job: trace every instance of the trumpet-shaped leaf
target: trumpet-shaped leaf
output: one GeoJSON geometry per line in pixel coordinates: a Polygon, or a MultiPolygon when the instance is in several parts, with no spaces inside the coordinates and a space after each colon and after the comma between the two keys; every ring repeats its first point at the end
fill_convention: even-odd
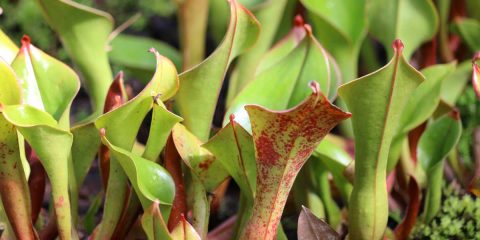
{"type": "Polygon", "coordinates": [[[299,240],[339,240],[340,238],[339,234],[333,229],[325,222],[314,215],[309,209],[302,205],[302,210],[299,217],[297,235],[299,240]]]}
{"type": "Polygon", "coordinates": [[[382,43],[387,49],[390,57],[394,54],[388,46],[396,39],[402,39],[406,46],[404,53],[406,59],[409,59],[413,52],[423,43],[433,38],[437,31],[439,22],[437,13],[432,0],[396,0],[390,1],[374,0],[369,2],[368,15],[370,26],[370,33],[382,43]],[[387,18],[384,16],[392,16],[387,18]]]}
{"type": "Polygon", "coordinates": [[[11,106],[4,106],[2,111],[3,115],[8,122],[16,127],[17,130],[24,136],[26,140],[35,151],[39,158],[46,172],[51,183],[54,207],[59,235],[61,239],[70,239],[75,232],[72,229],[72,219],[70,206],[69,187],[68,164],[72,142],[72,134],[59,127],[57,121],[47,113],[33,107],[26,105],[13,105],[11,106]]]}
{"type": "Polygon", "coordinates": [[[203,62],[180,75],[180,79],[181,83],[179,91],[176,97],[176,101],[179,113],[185,120],[184,123],[189,130],[202,141],[208,140],[210,133],[210,129],[217,100],[226,72],[232,60],[254,44],[258,36],[260,30],[259,23],[252,14],[235,0],[230,1],[230,24],[226,34],[225,38],[215,52],[203,62]]]}
{"type": "Polygon", "coordinates": [[[339,64],[345,83],[357,77],[357,61],[361,44],[365,36],[367,23],[366,18],[366,0],[349,0],[345,1],[327,0],[301,0],[302,3],[309,12],[309,16],[314,27],[314,33],[325,47],[334,57],[339,64]]]}
{"type": "MultiPolygon", "coordinates": [[[[13,231],[18,239],[35,239],[35,235],[32,223],[31,212],[30,196],[25,174],[21,161],[20,152],[16,130],[13,125],[6,121],[4,117],[0,114],[0,189],[1,201],[4,207],[6,215],[7,215],[13,231]]],[[[6,77],[2,73],[2,77],[6,77]]]]}
{"type": "Polygon", "coordinates": [[[441,92],[443,81],[455,70],[455,63],[435,65],[422,70],[422,72],[426,80],[416,89],[408,100],[404,110],[401,115],[397,132],[392,142],[387,170],[390,171],[395,167],[400,154],[401,148],[409,132],[430,118],[437,108],[440,103],[441,92]]]}
{"type": "Polygon", "coordinates": [[[157,201],[154,201],[150,208],[146,210],[141,219],[142,226],[148,238],[152,240],[173,240],[169,232],[166,224],[164,220],[160,211],[159,204],[161,204],[157,201]]]}
{"type": "Polygon", "coordinates": [[[175,124],[183,120],[182,118],[174,114],[166,109],[162,102],[157,101],[155,105],[154,103],[150,130],[148,139],[142,156],[149,160],[154,161],[159,157],[160,153],[165,146],[168,138],[170,134],[171,130],[175,124]]]}
{"type": "MultiPolygon", "coordinates": [[[[123,105],[99,117],[95,122],[97,129],[105,128],[106,137],[112,145],[125,150],[131,151],[135,141],[139,128],[147,113],[152,109],[155,100],[166,100],[175,94],[178,86],[178,78],[176,70],[172,62],[160,55],[152,48],[157,60],[157,66],[155,74],[149,84],[134,98],[127,102],[123,105]]],[[[127,179],[120,164],[116,161],[110,161],[110,170],[103,218],[99,230],[95,236],[98,239],[110,238],[120,218],[122,213],[119,209],[123,209],[124,203],[117,199],[125,199],[126,193],[127,179]]]]}
{"type": "Polygon", "coordinates": [[[14,71],[8,64],[4,59],[0,59],[0,104],[7,105],[20,104],[22,101],[22,96],[20,86],[14,71]]]}
{"type": "Polygon", "coordinates": [[[252,136],[242,127],[235,122],[233,115],[230,119],[230,123],[223,128],[203,146],[205,148],[210,151],[234,179],[239,186],[242,192],[253,202],[256,190],[256,176],[255,153],[252,136]]]}
{"type": "Polygon", "coordinates": [[[172,137],[179,154],[185,163],[200,180],[208,192],[212,192],[229,176],[228,173],[220,162],[215,157],[212,153],[202,146],[202,142],[190,132],[186,128],[186,127],[180,124],[176,124],[173,128],[172,133],[172,137]]]}
{"type": "MultiPolygon", "coordinates": [[[[311,34],[310,26],[303,24],[302,18],[297,18],[296,25],[286,37],[266,55],[263,61],[259,63],[256,78],[247,85],[237,96],[233,101],[231,106],[226,115],[234,114],[238,122],[250,132],[250,123],[248,119],[248,115],[244,108],[245,104],[258,104],[270,109],[277,110],[282,110],[296,105],[302,101],[309,93],[305,87],[312,79],[318,81],[322,93],[333,98],[336,96],[335,90],[330,94],[331,83],[336,87],[338,80],[332,66],[335,64],[326,52],[311,34]]],[[[224,124],[228,123],[226,118],[224,124]]]]}
{"type": "Polygon", "coordinates": [[[0,58],[1,58],[9,64],[12,62],[18,52],[18,48],[6,34],[1,30],[0,31],[0,58]]]}
{"type": "MultiPolygon", "coordinates": [[[[272,44],[286,6],[287,0],[269,0],[263,2],[252,8],[254,13],[261,25],[262,29],[260,33],[256,44],[243,55],[239,58],[238,63],[230,79],[227,101],[227,106],[231,102],[236,95],[251,81],[254,79],[255,71],[261,57],[265,54],[272,44]]],[[[222,0],[217,2],[224,4],[222,0]]]]}
{"type": "Polygon", "coordinates": [[[349,205],[349,233],[359,239],[381,239],[385,230],[388,216],[386,177],[386,171],[389,151],[391,142],[398,127],[398,123],[407,101],[417,87],[423,80],[422,75],[408,64],[402,53],[403,45],[400,40],[396,40],[393,44],[395,51],[394,57],[386,66],[375,72],[339,87],[339,95],[352,113],[352,120],[355,139],[355,182],[349,205]]]}
{"type": "Polygon", "coordinates": [[[70,106],[79,89],[80,85],[78,77],[74,71],[66,65],[41,51],[31,44],[28,36],[22,37],[22,46],[18,54],[11,64],[17,75],[21,84],[22,91],[23,103],[30,105],[45,111],[55,118],[59,122],[61,127],[67,129],[69,125],[70,106]]]}
{"type": "Polygon", "coordinates": [[[85,79],[85,86],[91,96],[93,108],[96,113],[100,114],[104,104],[105,97],[111,82],[113,79],[106,50],[108,37],[113,28],[113,19],[109,14],[80,4],[70,0],[36,0],[46,20],[49,24],[59,35],[65,48],[82,73],[85,79]]]}
{"type": "Polygon", "coordinates": [[[246,106],[251,122],[257,162],[257,185],[252,217],[245,228],[242,239],[274,239],[277,233],[277,228],[289,193],[297,174],[315,148],[329,131],[341,121],[348,118],[350,114],[344,112],[332,105],[320,91],[318,83],[312,82],[313,93],[303,102],[294,108],[284,111],[271,111],[257,105],[250,105],[246,106]]]}

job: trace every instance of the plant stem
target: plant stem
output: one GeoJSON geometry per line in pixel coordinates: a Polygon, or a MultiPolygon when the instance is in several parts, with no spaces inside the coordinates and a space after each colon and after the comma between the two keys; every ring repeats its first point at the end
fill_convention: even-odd
{"type": "Polygon", "coordinates": [[[441,202],[442,187],[443,179],[443,169],[444,165],[442,160],[441,162],[433,167],[432,168],[427,175],[427,184],[428,186],[426,195],[424,215],[424,222],[430,222],[434,217],[440,208],[441,202]]]}
{"type": "Polygon", "coordinates": [[[204,59],[205,49],[206,30],[208,17],[208,0],[182,0],[179,5],[178,17],[180,33],[180,42],[183,60],[183,70],[189,69],[199,63],[204,59]]]}

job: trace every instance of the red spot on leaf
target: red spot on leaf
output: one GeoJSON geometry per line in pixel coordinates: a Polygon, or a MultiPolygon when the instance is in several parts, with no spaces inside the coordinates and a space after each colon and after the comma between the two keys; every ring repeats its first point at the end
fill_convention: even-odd
{"type": "Polygon", "coordinates": [[[263,164],[271,165],[275,165],[280,156],[275,150],[274,147],[274,143],[270,137],[264,134],[262,134],[255,140],[257,151],[258,157],[257,159],[263,164]]]}
{"type": "Polygon", "coordinates": [[[213,159],[211,158],[207,158],[206,160],[200,163],[199,162],[199,167],[204,170],[208,170],[210,166],[213,162],[213,159]]]}

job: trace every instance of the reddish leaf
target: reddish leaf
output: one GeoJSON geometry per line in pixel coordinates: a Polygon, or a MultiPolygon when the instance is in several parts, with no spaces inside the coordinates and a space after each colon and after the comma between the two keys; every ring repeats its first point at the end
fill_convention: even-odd
{"type": "Polygon", "coordinates": [[[474,88],[476,94],[479,99],[480,97],[480,68],[476,62],[479,60],[480,60],[480,52],[477,52],[474,57],[473,60],[473,69],[472,84],[474,88]]]}
{"type": "MultiPolygon", "coordinates": [[[[127,98],[123,81],[123,72],[119,72],[110,86],[106,96],[104,107],[104,114],[119,107],[126,102],[127,98]]],[[[99,152],[99,163],[100,171],[104,188],[107,189],[107,181],[108,183],[110,161],[108,149],[106,146],[102,145],[101,144],[99,152]]]]}
{"type": "Polygon", "coordinates": [[[30,166],[31,172],[30,170],[30,175],[28,181],[28,185],[30,190],[31,202],[31,207],[32,211],[31,213],[32,219],[33,224],[36,222],[41,209],[43,203],[43,199],[45,191],[46,183],[46,172],[34,151],[29,147],[30,151],[28,159],[30,166]]]}
{"type": "Polygon", "coordinates": [[[423,132],[425,131],[426,127],[426,122],[423,123],[408,133],[408,140],[411,158],[415,163],[416,165],[417,161],[417,153],[418,143],[423,132]]]}
{"type": "Polygon", "coordinates": [[[403,221],[395,228],[395,239],[400,240],[404,240],[408,239],[409,235],[412,230],[414,226],[419,212],[420,204],[420,189],[418,184],[415,178],[412,175],[410,178],[408,190],[410,199],[403,221]]]}
{"type": "Polygon", "coordinates": [[[309,209],[302,205],[302,210],[299,217],[298,224],[297,235],[299,240],[340,240],[339,234],[331,227],[325,222],[314,215],[309,209]]]}
{"type": "Polygon", "coordinates": [[[165,167],[172,177],[174,181],[175,185],[175,198],[173,202],[171,211],[170,216],[168,220],[168,228],[171,232],[179,222],[183,213],[183,215],[187,214],[187,209],[188,211],[186,200],[185,189],[183,179],[183,175],[181,163],[182,160],[175,147],[172,137],[170,136],[167,142],[165,149],[165,167]]]}
{"type": "Polygon", "coordinates": [[[252,216],[245,229],[242,239],[274,239],[277,233],[277,229],[289,192],[297,174],[313,151],[327,133],[341,121],[350,117],[351,114],[344,112],[332,105],[324,95],[320,92],[318,83],[312,81],[311,85],[313,92],[307,99],[294,108],[284,111],[271,111],[257,105],[250,105],[246,106],[251,122],[257,161],[257,187],[252,216]]]}

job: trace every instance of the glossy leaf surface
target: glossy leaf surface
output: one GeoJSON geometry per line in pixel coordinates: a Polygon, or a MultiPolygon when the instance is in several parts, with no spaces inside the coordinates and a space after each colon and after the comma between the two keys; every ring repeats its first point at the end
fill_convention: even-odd
{"type": "Polygon", "coordinates": [[[301,0],[302,3],[309,12],[314,29],[313,31],[319,40],[334,57],[338,63],[342,73],[345,82],[352,81],[357,75],[357,61],[361,43],[365,36],[367,23],[366,14],[366,1],[362,0],[350,0],[346,1],[326,0],[301,0]]]}
{"type": "Polygon", "coordinates": [[[248,105],[246,108],[252,123],[252,129],[257,161],[257,188],[253,210],[253,214],[244,231],[242,239],[274,239],[285,203],[296,176],[317,145],[330,130],[341,121],[351,116],[350,115],[333,106],[320,91],[319,86],[316,82],[311,82],[313,93],[303,102],[294,108],[284,111],[272,111],[256,105],[248,105]]]}
{"type": "MultiPolygon", "coordinates": [[[[304,87],[312,80],[318,81],[321,92],[333,99],[336,95],[336,87],[338,83],[338,78],[333,66],[335,64],[323,48],[312,35],[310,26],[303,24],[302,18],[297,18],[296,26],[291,31],[284,39],[270,51],[268,52],[259,64],[255,78],[235,97],[226,115],[234,114],[238,122],[250,132],[250,124],[247,113],[243,107],[248,104],[257,104],[273,110],[283,110],[294,106],[300,103],[303,99],[309,95],[308,88],[304,87]],[[331,85],[335,86],[335,91],[330,92],[331,85]]],[[[225,125],[229,119],[224,119],[225,125]]]]}
{"type": "Polygon", "coordinates": [[[205,61],[180,75],[180,79],[181,83],[179,91],[176,97],[176,102],[178,109],[180,115],[185,119],[184,124],[190,131],[202,141],[208,140],[210,133],[210,129],[217,100],[223,80],[229,65],[234,58],[243,52],[254,44],[260,31],[258,22],[249,11],[239,4],[236,0],[230,1],[230,24],[225,38],[212,55],[208,57],[205,61]]]}
{"type": "Polygon", "coordinates": [[[436,34],[438,27],[438,15],[432,0],[396,0],[390,1],[374,0],[369,2],[368,15],[370,26],[369,32],[384,45],[388,52],[390,57],[394,55],[393,51],[389,47],[392,42],[396,39],[402,39],[406,46],[404,52],[405,58],[409,59],[413,52],[424,42],[428,41],[436,34]],[[387,18],[384,16],[392,16],[387,18]]]}
{"type": "Polygon", "coordinates": [[[109,142],[107,138],[103,134],[102,139],[102,143],[106,145],[109,148],[111,156],[120,163],[123,168],[141,201],[144,209],[148,209],[153,203],[156,200],[160,201],[160,204],[167,205],[171,205],[174,197],[175,190],[173,181],[169,173],[161,166],[149,160],[139,157],[132,153],[116,146],[109,142]]]}
{"type": "Polygon", "coordinates": [[[255,71],[260,60],[270,47],[273,41],[282,17],[287,1],[287,0],[269,0],[263,2],[252,8],[253,13],[261,24],[262,30],[255,45],[239,58],[237,66],[231,76],[227,100],[227,104],[250,82],[254,79],[255,71]]]}
{"type": "Polygon", "coordinates": [[[109,64],[106,50],[108,37],[113,28],[113,19],[109,14],[80,4],[70,0],[36,0],[46,20],[53,29],[59,34],[63,44],[69,54],[82,73],[85,79],[85,86],[91,96],[93,108],[97,114],[101,113],[107,91],[113,78],[109,64]]]}
{"type": "Polygon", "coordinates": [[[461,124],[460,117],[458,112],[452,112],[440,118],[428,126],[426,130],[420,139],[418,147],[418,157],[421,167],[428,172],[436,165],[443,160],[454,147],[458,141],[461,134],[461,124]]]}
{"type": "Polygon", "coordinates": [[[325,222],[314,215],[309,209],[302,205],[302,210],[299,217],[298,222],[298,226],[297,235],[299,240],[339,240],[340,238],[339,234],[333,229],[325,222]]]}
{"type": "Polygon", "coordinates": [[[80,85],[78,77],[74,71],[66,65],[41,51],[31,44],[28,36],[22,37],[22,46],[18,54],[11,64],[17,75],[21,84],[23,103],[30,105],[47,112],[57,120],[63,128],[68,128],[69,122],[70,106],[79,89],[80,85]]]}
{"type": "Polygon", "coordinates": [[[393,58],[386,66],[375,72],[339,87],[339,95],[352,113],[352,120],[355,139],[355,183],[349,205],[349,233],[359,239],[380,239],[383,235],[387,222],[388,213],[386,180],[386,170],[390,145],[397,129],[400,116],[408,100],[413,92],[423,80],[422,75],[408,64],[402,53],[403,45],[401,41],[397,40],[393,43],[395,54],[393,58]]]}
{"type": "Polygon", "coordinates": [[[8,105],[19,104],[22,102],[22,96],[20,86],[14,71],[5,60],[1,59],[0,60],[0,103],[4,105],[8,105]]]}

